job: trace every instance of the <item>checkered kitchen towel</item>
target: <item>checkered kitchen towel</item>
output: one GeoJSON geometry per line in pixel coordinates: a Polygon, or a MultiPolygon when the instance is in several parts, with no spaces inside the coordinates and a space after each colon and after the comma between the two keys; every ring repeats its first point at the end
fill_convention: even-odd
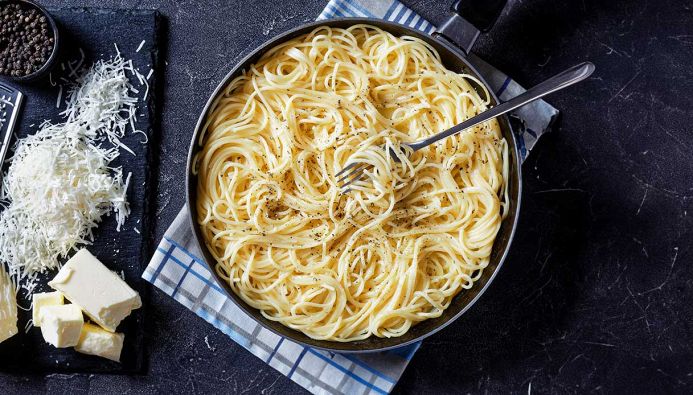
{"type": "MultiPolygon", "coordinates": [[[[314,393],[378,393],[385,394],[391,391],[420,345],[415,344],[396,350],[382,353],[358,355],[350,354],[335,354],[302,346],[279,336],[263,328],[234,304],[215,281],[207,266],[189,228],[187,207],[183,207],[163,238],[142,277],[219,329],[260,359],[308,390],[314,393]]],[[[331,0],[317,19],[336,17],[365,16],[392,20],[430,33],[435,30],[432,25],[396,0],[331,0]]],[[[542,101],[538,101],[517,111],[515,115],[523,121],[524,129],[517,134],[523,159],[541,134],[546,130],[559,111],[542,101]]],[[[474,63],[503,100],[514,96],[524,91],[517,83],[479,59],[472,57],[474,63]]]]}

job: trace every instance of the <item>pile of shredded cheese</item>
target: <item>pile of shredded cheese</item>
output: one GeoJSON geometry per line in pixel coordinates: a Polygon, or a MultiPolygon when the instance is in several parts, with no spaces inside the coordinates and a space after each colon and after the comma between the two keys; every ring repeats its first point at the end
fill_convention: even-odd
{"type": "Polygon", "coordinates": [[[109,165],[119,154],[119,147],[135,154],[121,142],[128,128],[141,133],[135,129],[137,93],[125,74],[128,70],[136,76],[142,77],[132,66],[131,61],[126,61],[118,54],[114,59],[96,62],[69,90],[65,109],[62,113],[66,122],[55,124],[45,121],[36,133],[18,141],[11,165],[3,181],[0,199],[5,207],[0,214],[0,262],[5,262],[13,279],[31,294],[35,286],[37,274],[59,267],[59,259],[65,258],[77,245],[93,242],[93,232],[105,215],[115,214],[119,231],[129,213],[126,192],[130,176],[124,177],[121,169],[109,165]]]}

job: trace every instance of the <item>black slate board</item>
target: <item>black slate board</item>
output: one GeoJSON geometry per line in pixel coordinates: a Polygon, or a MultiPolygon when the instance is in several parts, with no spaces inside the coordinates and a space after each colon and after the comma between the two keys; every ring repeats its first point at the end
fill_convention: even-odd
{"type": "MultiPolygon", "coordinates": [[[[137,310],[120,325],[119,332],[125,333],[125,342],[120,364],[97,357],[80,354],[70,348],[56,349],[43,341],[39,328],[31,328],[26,334],[22,329],[31,317],[31,311],[20,311],[20,333],[0,345],[0,370],[44,373],[55,372],[89,372],[132,373],[141,372],[145,367],[144,324],[147,297],[141,274],[148,261],[150,222],[150,195],[153,190],[149,185],[156,182],[156,177],[149,177],[156,168],[153,158],[158,144],[157,117],[155,98],[159,52],[158,47],[160,16],[156,11],[140,11],[74,8],[50,10],[60,25],[61,41],[61,63],[81,59],[80,48],[86,56],[85,65],[89,66],[96,60],[116,55],[115,43],[124,57],[132,60],[133,64],[145,77],[151,68],[155,70],[148,82],[150,86],[147,100],[138,104],[136,129],[144,131],[150,140],[142,145],[143,135],[131,134],[121,141],[135,152],[135,156],[121,149],[121,155],[112,165],[123,167],[123,174],[132,173],[128,194],[131,211],[123,229],[117,233],[114,216],[106,217],[96,232],[94,244],[86,247],[112,270],[123,274],[127,283],[141,293],[145,307],[137,310]],[[145,44],[136,52],[143,39],[145,44]]],[[[20,137],[35,132],[38,125],[45,119],[61,122],[60,111],[56,106],[59,88],[51,85],[50,80],[43,80],[29,85],[16,85],[26,96],[23,112],[15,132],[20,137]]],[[[66,72],[58,65],[52,74],[52,81],[57,84],[66,72]]],[[[56,272],[50,272],[36,291],[49,291],[46,281],[54,276],[56,272]]],[[[135,78],[131,77],[133,85],[140,90],[139,98],[143,99],[144,89],[135,78]]],[[[25,307],[31,304],[20,294],[19,303],[25,307]]]]}

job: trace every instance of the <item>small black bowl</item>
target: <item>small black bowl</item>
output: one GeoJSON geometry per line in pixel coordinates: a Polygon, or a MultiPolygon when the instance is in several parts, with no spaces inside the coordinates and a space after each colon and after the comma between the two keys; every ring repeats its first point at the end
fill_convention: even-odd
{"type": "Polygon", "coordinates": [[[55,66],[57,62],[59,49],[59,31],[58,26],[55,20],[43,7],[31,0],[10,0],[5,3],[8,4],[22,4],[28,7],[32,7],[38,10],[41,14],[45,16],[50,27],[53,37],[53,48],[50,55],[45,63],[37,70],[30,74],[17,77],[16,76],[0,75],[0,77],[11,81],[20,82],[28,82],[35,81],[48,75],[55,66]]]}

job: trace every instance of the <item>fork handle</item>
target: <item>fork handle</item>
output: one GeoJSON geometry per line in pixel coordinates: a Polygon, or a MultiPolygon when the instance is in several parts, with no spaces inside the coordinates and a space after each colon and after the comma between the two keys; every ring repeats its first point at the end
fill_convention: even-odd
{"type": "Polygon", "coordinates": [[[545,96],[549,94],[560,90],[583,80],[590,76],[596,68],[591,62],[584,62],[568,69],[540,83],[521,94],[507,101],[481,113],[449,129],[423,140],[410,144],[410,146],[415,151],[481,123],[504,114],[545,96]]]}

